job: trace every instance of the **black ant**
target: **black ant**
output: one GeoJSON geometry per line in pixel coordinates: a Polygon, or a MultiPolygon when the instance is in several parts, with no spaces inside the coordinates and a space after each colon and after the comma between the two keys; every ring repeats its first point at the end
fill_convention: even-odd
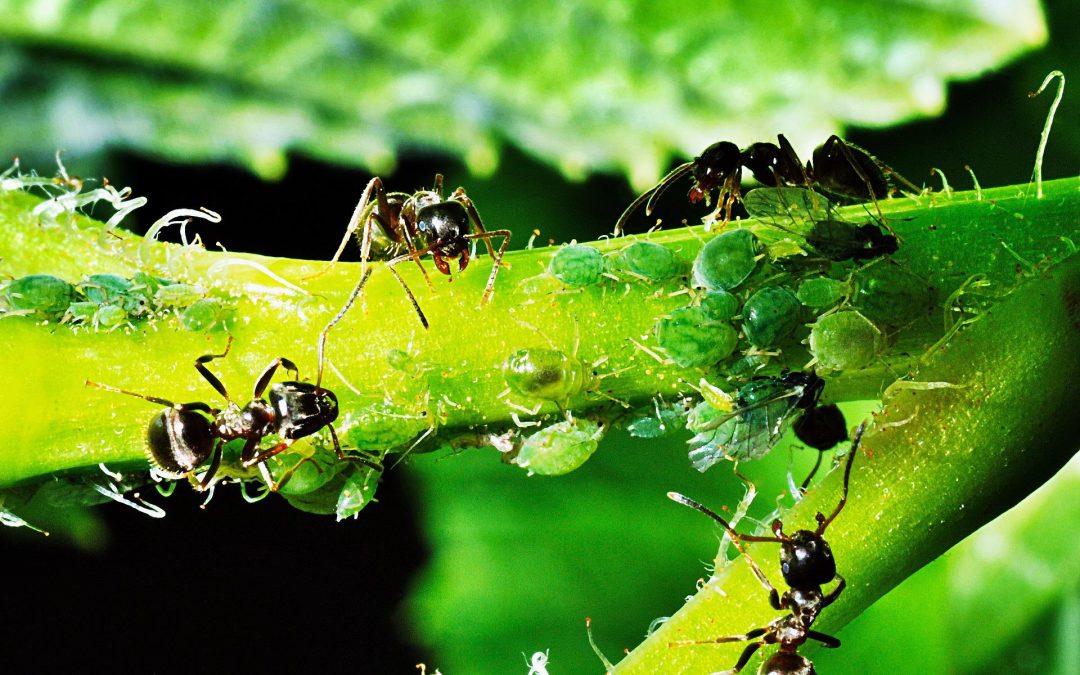
{"type": "Polygon", "coordinates": [[[722,672],[733,674],[741,671],[756,651],[766,644],[779,644],[779,650],[764,662],[759,672],[775,675],[803,675],[815,672],[811,661],[797,653],[798,648],[810,638],[830,648],[840,647],[840,640],[810,628],[822,610],[836,601],[846,586],[846,580],[836,572],[836,564],[829,545],[823,536],[826,529],[842,510],[847,501],[851,469],[866,425],[864,421],[856,431],[844,473],[842,497],[831,515],[816,514],[817,528],[813,531],[800,529],[791,535],[784,534],[782,520],[774,520],[771,527],[774,536],[757,536],[738,533],[721,517],[703,505],[679,493],[668,492],[670,499],[707,515],[722,525],[750,566],[755,576],[768,592],[771,606],[777,610],[788,610],[788,614],[771,621],[767,626],[750,630],[746,634],[703,640],[670,642],[668,646],[679,646],[752,641],[744,650],[733,668],[722,672]],[[768,579],[743,546],[742,542],[772,542],[780,544],[780,565],[785,582],[790,588],[781,595],[768,579]],[[827,594],[820,588],[834,579],[839,579],[837,586],[827,594]]]}
{"type": "Polygon", "coordinates": [[[848,434],[846,421],[842,412],[836,404],[819,404],[806,410],[794,423],[792,428],[797,439],[804,444],[819,451],[815,464],[801,485],[801,491],[805,491],[821,465],[823,453],[833,448],[840,443],[847,440],[848,434]]]}
{"type": "Polygon", "coordinates": [[[430,325],[411,290],[394,267],[399,263],[412,259],[418,265],[430,289],[434,294],[435,288],[421,261],[421,257],[430,253],[440,273],[451,276],[449,260],[458,259],[458,272],[465,271],[470,259],[470,241],[483,240],[494,263],[481,302],[485,305],[492,296],[496,277],[511,236],[509,229],[487,231],[475,206],[462,187],[458,187],[448,199],[443,197],[443,175],[436,174],[433,190],[420,190],[412,194],[386,191],[379,176],[372,178],[364,190],[351,218],[342,241],[329,264],[317,277],[329,270],[339,259],[351,236],[362,226],[361,247],[361,271],[362,275],[373,256],[386,260],[388,268],[402,286],[425,328],[430,325]],[[503,237],[503,242],[496,253],[491,244],[491,237],[503,237]]]}
{"type": "Polygon", "coordinates": [[[691,173],[694,181],[688,195],[691,204],[703,200],[708,204],[712,193],[717,192],[717,204],[713,216],[723,212],[723,222],[730,221],[733,207],[741,200],[742,168],[749,169],[757,181],[767,187],[788,186],[801,186],[818,189],[828,196],[852,203],[878,200],[888,196],[899,187],[918,192],[916,187],[868,152],[833,135],[813,151],[813,161],[804,165],[787,139],[780,133],[777,143],[757,142],[741,150],[731,141],[721,141],[711,145],[692,161],[676,167],[626,208],[616,223],[615,236],[622,234],[626,221],[642,203],[646,203],[646,216],[651,216],[656,201],[674,182],[691,173]]]}
{"type": "Polygon", "coordinates": [[[271,491],[277,491],[299,465],[287,472],[280,483],[275,483],[263,462],[288,449],[297,439],[309,436],[324,428],[329,430],[338,459],[360,462],[380,470],[382,466],[366,458],[346,455],[341,448],[333,423],[339,414],[337,397],[332,391],[321,386],[326,338],[330,330],[346,313],[372,273],[367,270],[345,305],[320,333],[318,349],[318,374],[315,384],[299,381],[299,370],[291,360],[281,357],[274,359],[255,382],[251,401],[241,407],[230,396],[222,382],[204,365],[228,355],[234,339],[230,336],[224,353],[203,355],[195,360],[194,367],[229,404],[222,410],[203,402],[177,403],[161,398],[137,393],[87,380],[87,386],[137,397],[166,407],[150,421],[147,433],[147,453],[157,472],[170,479],[181,479],[191,475],[209,459],[210,464],[196,489],[202,492],[210,487],[222,461],[222,448],[226,442],[240,438],[246,439],[240,457],[244,468],[257,465],[271,491]],[[295,380],[269,384],[279,367],[294,374],[295,380]],[[273,433],[282,440],[271,448],[260,451],[258,447],[263,438],[273,433]]]}

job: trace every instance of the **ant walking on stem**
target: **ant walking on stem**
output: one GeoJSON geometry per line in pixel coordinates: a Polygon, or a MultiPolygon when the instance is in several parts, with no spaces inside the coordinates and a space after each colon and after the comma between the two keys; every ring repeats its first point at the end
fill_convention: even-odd
{"type": "Polygon", "coordinates": [[[486,305],[493,293],[495,280],[512,233],[507,229],[486,231],[475,205],[462,187],[458,187],[448,199],[443,197],[443,175],[436,174],[433,190],[420,190],[412,194],[386,191],[379,177],[373,177],[366,187],[350,219],[345,235],[328,266],[310,278],[315,278],[329,271],[341,256],[350,238],[362,227],[361,242],[361,275],[365,273],[369,260],[385,258],[388,268],[403,288],[425,329],[429,327],[428,321],[411,290],[395,268],[397,264],[410,260],[416,262],[431,292],[436,292],[428,273],[421,261],[422,257],[430,254],[438,270],[448,276],[452,275],[449,261],[458,259],[458,272],[464,271],[469,263],[471,242],[482,239],[494,263],[481,302],[486,305]],[[497,253],[491,243],[492,237],[503,237],[497,253]]]}
{"type": "Polygon", "coordinates": [[[780,649],[764,662],[759,672],[776,675],[811,675],[816,672],[811,661],[797,653],[798,648],[810,638],[830,648],[840,647],[840,641],[834,637],[812,630],[811,626],[824,608],[834,603],[846,586],[846,580],[836,572],[836,564],[829,545],[824,537],[825,531],[846,505],[851,469],[866,426],[864,421],[857,429],[844,471],[842,497],[830,516],[816,513],[816,530],[799,530],[790,535],[784,533],[782,521],[776,518],[771,525],[773,537],[739,534],[721,517],[703,505],[679,493],[669,491],[668,498],[701,512],[719,522],[750,566],[756,578],[768,592],[771,607],[790,612],[770,622],[767,626],[753,629],[742,635],[727,636],[706,640],[672,641],[668,646],[682,646],[752,641],[744,650],[734,667],[714,675],[732,675],[741,671],[756,651],[765,645],[778,644],[780,649]],[[790,588],[781,595],[750,556],[742,542],[771,542],[780,544],[780,563],[784,580],[790,588]],[[837,586],[827,594],[820,588],[834,579],[839,579],[837,586]]]}
{"type": "Polygon", "coordinates": [[[223,444],[238,438],[246,439],[240,456],[243,468],[257,466],[270,491],[277,491],[292,475],[299,463],[284,473],[281,481],[276,483],[265,465],[267,460],[286,450],[297,440],[311,435],[324,428],[328,428],[338,459],[356,461],[381,470],[381,465],[365,457],[346,455],[341,447],[333,425],[339,414],[337,397],[332,391],[321,386],[325,359],[325,343],[329,332],[340,320],[351,306],[370,276],[372,270],[367,270],[344,306],[320,333],[318,348],[318,375],[315,383],[299,381],[299,370],[291,360],[281,357],[274,359],[258,378],[254,386],[251,400],[242,407],[234,401],[219,378],[205,364],[228,355],[234,339],[230,336],[224,353],[203,355],[196,359],[194,365],[199,374],[228,402],[224,409],[215,408],[204,402],[176,403],[163,398],[142,394],[87,380],[86,386],[140,398],[166,407],[151,420],[147,432],[147,451],[150,461],[159,473],[170,479],[180,479],[190,476],[209,459],[209,466],[195,487],[203,492],[211,486],[220,466],[223,444]],[[296,379],[270,384],[279,367],[293,374],[296,379]],[[272,433],[282,440],[266,450],[259,450],[260,442],[272,433]]]}

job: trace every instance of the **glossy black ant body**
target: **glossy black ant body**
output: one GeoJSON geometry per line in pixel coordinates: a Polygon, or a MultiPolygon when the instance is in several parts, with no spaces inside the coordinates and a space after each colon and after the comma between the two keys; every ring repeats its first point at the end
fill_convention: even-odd
{"type": "Polygon", "coordinates": [[[275,492],[291,475],[291,469],[279,483],[275,483],[264,465],[265,461],[286,450],[297,440],[311,435],[324,428],[329,430],[338,459],[356,461],[381,469],[380,465],[365,458],[346,455],[342,450],[333,425],[339,414],[337,398],[333,391],[321,386],[326,338],[330,330],[346,313],[370,276],[368,269],[345,305],[320,333],[318,351],[318,374],[315,384],[299,381],[299,370],[291,360],[281,357],[274,359],[255,382],[251,400],[241,407],[231,397],[220,379],[205,364],[228,355],[233,341],[230,336],[224,353],[203,355],[196,359],[194,365],[199,374],[229,403],[223,410],[203,402],[177,403],[158,397],[141,394],[87,380],[86,386],[137,397],[166,407],[151,420],[147,432],[147,454],[157,472],[169,479],[181,479],[191,475],[209,459],[209,466],[196,488],[202,492],[210,487],[221,463],[223,444],[235,439],[246,439],[240,457],[244,468],[257,465],[270,489],[275,492]],[[279,367],[291,373],[298,379],[270,384],[279,367]],[[259,443],[271,433],[282,439],[271,448],[259,451],[259,443]]]}
{"type": "Polygon", "coordinates": [[[834,637],[815,631],[811,627],[822,610],[835,602],[846,586],[846,580],[836,572],[836,564],[830,547],[824,537],[825,530],[843,509],[847,501],[851,469],[866,425],[864,421],[856,431],[844,472],[842,497],[831,515],[816,514],[817,526],[815,530],[799,530],[791,535],[784,534],[782,521],[776,518],[771,526],[774,537],[739,534],[721,517],[703,505],[679,493],[669,492],[668,498],[701,512],[720,523],[750,566],[755,576],[768,592],[771,607],[790,612],[770,622],[767,626],[751,630],[743,635],[727,636],[708,640],[671,642],[668,646],[680,646],[752,641],[744,650],[733,669],[721,672],[731,674],[740,672],[759,648],[771,644],[779,644],[779,650],[764,662],[759,672],[775,675],[807,675],[815,672],[811,661],[796,652],[810,638],[830,648],[840,647],[840,641],[834,637]],[[788,588],[781,596],[743,546],[743,542],[779,542],[781,571],[788,588]],[[838,585],[826,595],[821,587],[838,578],[838,585]]]}
{"type": "Polygon", "coordinates": [[[800,186],[816,189],[835,200],[850,203],[874,201],[888,196],[899,187],[918,192],[916,187],[868,152],[833,135],[814,150],[812,162],[803,163],[788,140],[780,133],[777,143],[757,142],[742,150],[729,141],[720,141],[710,146],[692,161],[676,167],[626,208],[616,223],[615,236],[621,235],[628,218],[642,203],[646,204],[646,215],[651,216],[656,201],[672,184],[688,174],[693,176],[693,184],[688,195],[691,204],[703,200],[708,204],[712,193],[718,193],[714,216],[723,212],[723,222],[730,221],[733,207],[741,200],[742,168],[750,170],[758,182],[765,186],[800,186]]]}
{"type": "Polygon", "coordinates": [[[494,263],[481,302],[485,305],[492,296],[496,277],[511,236],[509,229],[486,230],[475,206],[462,187],[458,187],[448,199],[443,197],[443,175],[436,174],[433,189],[407,193],[386,191],[379,176],[370,180],[354,210],[342,241],[329,264],[317,277],[329,270],[339,259],[350,239],[361,226],[361,275],[366,271],[368,262],[373,258],[386,260],[388,268],[405,291],[423,326],[428,329],[429,324],[410,288],[394,268],[397,264],[409,260],[415,261],[433,294],[436,289],[421,261],[422,257],[430,254],[438,270],[451,277],[450,260],[458,259],[458,272],[465,270],[470,260],[470,243],[475,240],[483,240],[494,263]],[[503,237],[502,242],[496,253],[491,244],[492,237],[503,237]]]}
{"type": "Polygon", "coordinates": [[[801,485],[801,490],[805,491],[820,467],[823,454],[848,438],[847,424],[842,412],[836,404],[820,404],[806,410],[794,423],[792,428],[797,439],[804,444],[819,451],[815,464],[801,485]]]}

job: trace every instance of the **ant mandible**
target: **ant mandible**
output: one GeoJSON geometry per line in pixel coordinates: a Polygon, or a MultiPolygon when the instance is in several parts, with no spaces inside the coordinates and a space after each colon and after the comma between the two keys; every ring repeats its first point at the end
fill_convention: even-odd
{"type": "Polygon", "coordinates": [[[715,217],[723,211],[723,222],[730,221],[733,207],[741,200],[742,168],[749,169],[757,181],[766,187],[789,186],[803,186],[820,190],[825,195],[848,202],[873,201],[889,196],[900,187],[917,192],[917,188],[891,168],[866,151],[833,135],[814,150],[812,162],[803,163],[788,140],[780,133],[777,144],[759,141],[741,150],[731,141],[720,141],[711,145],[692,161],[678,166],[632,202],[619,217],[614,233],[617,237],[623,233],[625,223],[636,209],[644,202],[646,216],[651,216],[656,202],[671,185],[689,173],[693,176],[693,184],[688,195],[691,204],[703,200],[708,204],[712,193],[717,192],[717,206],[711,215],[715,217]]]}
{"type": "Polygon", "coordinates": [[[811,626],[824,608],[834,603],[846,586],[846,580],[836,572],[836,562],[823,533],[846,505],[851,470],[866,424],[865,420],[857,429],[845,468],[841,499],[831,515],[816,514],[817,526],[815,530],[799,530],[791,535],[784,534],[782,521],[776,518],[771,526],[774,537],[739,534],[721,517],[703,505],[679,493],[669,492],[668,497],[674,501],[704,513],[722,525],[741,554],[745,557],[755,576],[768,592],[771,606],[789,613],[743,635],[727,636],[708,640],[671,642],[668,646],[680,646],[752,641],[744,650],[733,668],[722,673],[733,674],[741,671],[756,651],[766,644],[779,644],[779,650],[764,662],[759,672],[775,675],[802,675],[815,673],[812,662],[796,652],[809,638],[815,640],[830,648],[840,647],[840,641],[834,637],[812,630],[811,626]],[[750,556],[741,542],[772,542],[780,544],[780,563],[784,580],[790,588],[781,595],[750,556]],[[837,586],[826,595],[821,587],[835,579],[839,580],[837,586]]]}
{"type": "Polygon", "coordinates": [[[209,459],[210,463],[196,489],[203,492],[210,487],[221,463],[223,444],[238,438],[246,439],[241,454],[242,467],[257,466],[271,491],[277,491],[288,479],[299,464],[284,474],[280,483],[275,483],[265,464],[266,460],[286,450],[298,439],[309,436],[324,428],[329,430],[338,459],[356,461],[380,470],[382,466],[368,458],[346,455],[342,450],[333,425],[339,414],[337,396],[322,385],[326,336],[352,305],[372,272],[367,269],[345,305],[320,333],[318,348],[318,374],[315,384],[299,381],[299,370],[291,360],[281,357],[274,359],[255,382],[251,401],[242,407],[234,401],[219,378],[205,364],[228,355],[234,339],[230,336],[224,353],[203,355],[195,360],[194,367],[227,402],[225,409],[215,408],[204,402],[177,403],[158,397],[146,395],[87,380],[86,386],[137,397],[166,407],[151,420],[147,432],[147,454],[156,471],[169,479],[181,479],[191,475],[209,459]],[[279,367],[294,374],[297,379],[269,384],[279,367]],[[271,448],[260,451],[258,447],[263,438],[273,433],[282,440],[271,448]]]}
{"type": "Polygon", "coordinates": [[[379,176],[372,178],[366,187],[350,219],[345,235],[328,266],[312,278],[319,276],[331,269],[341,256],[351,236],[362,226],[361,245],[361,275],[373,256],[386,260],[388,268],[403,288],[425,329],[430,325],[411,290],[394,267],[408,259],[416,262],[430,290],[436,292],[431,280],[421,261],[422,256],[430,254],[438,270],[445,275],[451,276],[450,260],[458,259],[458,272],[465,271],[470,259],[470,241],[483,240],[494,263],[481,302],[485,305],[492,296],[496,277],[511,236],[509,229],[486,230],[475,206],[462,187],[458,187],[448,199],[443,197],[443,175],[436,174],[433,190],[420,190],[412,194],[386,191],[379,176]],[[492,237],[503,237],[502,242],[496,253],[491,244],[492,237]]]}

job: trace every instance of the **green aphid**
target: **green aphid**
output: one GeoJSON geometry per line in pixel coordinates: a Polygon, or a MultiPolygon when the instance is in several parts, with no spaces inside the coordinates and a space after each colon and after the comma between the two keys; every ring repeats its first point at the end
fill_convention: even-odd
{"type": "Polygon", "coordinates": [[[584,287],[598,283],[604,270],[604,264],[603,257],[598,249],[588,246],[573,244],[561,247],[554,255],[549,266],[549,273],[568,287],[584,287]]]}
{"type": "Polygon", "coordinates": [[[936,305],[936,290],[922,278],[894,264],[881,263],[869,265],[855,272],[853,279],[855,290],[852,305],[876,324],[891,327],[901,327],[929,313],[936,305]]]}
{"type": "Polygon", "coordinates": [[[632,437],[641,438],[662,438],[684,429],[687,412],[686,406],[680,402],[670,404],[661,404],[635,411],[635,418],[625,427],[632,437]]]}
{"type": "Polygon", "coordinates": [[[100,304],[122,301],[123,299],[133,287],[133,283],[121,276],[114,274],[96,274],[88,276],[79,286],[79,288],[88,301],[100,304]]]}
{"type": "Polygon", "coordinates": [[[48,318],[62,316],[76,296],[76,289],[72,284],[55,276],[44,274],[36,274],[19,278],[11,282],[5,289],[5,297],[11,310],[24,313],[36,313],[48,318]]]}
{"type": "Polygon", "coordinates": [[[675,252],[664,246],[652,242],[638,241],[617,252],[608,258],[609,271],[616,274],[625,273],[650,282],[661,282],[678,276],[684,272],[684,263],[675,252]]]}
{"type": "Polygon", "coordinates": [[[817,277],[807,279],[800,284],[796,292],[797,298],[803,305],[815,310],[823,310],[839,303],[845,299],[849,293],[850,285],[848,281],[834,279],[827,277],[817,277]]]}
{"type": "Polygon", "coordinates": [[[583,418],[576,419],[555,423],[536,432],[526,438],[517,456],[513,461],[518,465],[529,470],[529,474],[550,475],[563,475],[578,468],[586,462],[596,450],[606,430],[605,426],[583,418]]]}
{"type": "Polygon", "coordinates": [[[738,297],[725,291],[720,290],[704,293],[699,302],[699,306],[708,318],[719,321],[728,321],[737,315],[741,307],[741,303],[738,297]]]}
{"type": "Polygon", "coordinates": [[[812,327],[809,338],[809,345],[811,353],[817,361],[818,371],[848,371],[863,368],[871,364],[886,346],[882,332],[866,317],[857,311],[845,310],[820,317],[812,327]]]}
{"type": "Polygon", "coordinates": [[[700,306],[692,306],[674,310],[671,315],[658,321],[656,325],[657,343],[679,367],[702,367],[712,365],[729,356],[734,352],[738,342],[737,332],[728,322],[711,319],[700,306]]]}
{"type": "Polygon", "coordinates": [[[723,290],[728,291],[735,289],[754,273],[759,261],[760,245],[756,236],[749,230],[740,228],[724,232],[711,240],[702,248],[694,262],[692,274],[692,285],[696,288],[704,288],[711,291],[723,290]]]}
{"type": "Polygon", "coordinates": [[[547,348],[526,348],[513,353],[507,358],[502,367],[503,376],[509,388],[519,396],[548,401],[563,401],[591,387],[596,379],[590,367],[577,358],[558,350],[547,348]]]}
{"type": "Polygon", "coordinates": [[[94,322],[97,328],[101,328],[110,330],[120,326],[128,321],[128,316],[123,307],[116,305],[108,304],[99,308],[94,317],[94,322]]]}
{"type": "Polygon", "coordinates": [[[94,302],[81,301],[72,303],[68,307],[63,318],[64,322],[78,324],[88,324],[92,323],[95,315],[99,309],[99,305],[94,302]]]}
{"type": "Polygon", "coordinates": [[[345,482],[340,492],[335,508],[336,518],[338,522],[351,517],[356,518],[360,511],[373,500],[378,482],[383,472],[370,466],[356,465],[347,475],[345,482]]]}
{"type": "Polygon", "coordinates": [[[381,402],[365,407],[355,419],[355,424],[350,427],[346,433],[346,445],[367,451],[382,452],[408,446],[417,436],[430,429],[430,423],[426,416],[403,416],[398,412],[399,406],[381,402]]]}
{"type": "Polygon", "coordinates": [[[206,298],[197,301],[185,309],[181,316],[181,322],[187,330],[194,332],[205,332],[219,327],[227,329],[235,320],[235,307],[221,299],[206,298]]]}
{"type": "Polygon", "coordinates": [[[158,306],[166,308],[186,308],[204,298],[208,292],[206,288],[197,285],[181,284],[171,284],[160,286],[154,294],[154,301],[158,306]]]}
{"type": "Polygon", "coordinates": [[[784,287],[768,286],[757,291],[747,299],[742,311],[743,320],[742,327],[745,337],[753,346],[764,349],[776,346],[788,338],[801,323],[801,304],[796,296],[784,287]]]}
{"type": "Polygon", "coordinates": [[[344,467],[345,463],[339,461],[334,451],[319,444],[302,442],[294,445],[288,452],[278,455],[274,460],[266,462],[272,477],[279,486],[278,493],[284,496],[296,496],[315,492],[331,481],[344,467]]]}

